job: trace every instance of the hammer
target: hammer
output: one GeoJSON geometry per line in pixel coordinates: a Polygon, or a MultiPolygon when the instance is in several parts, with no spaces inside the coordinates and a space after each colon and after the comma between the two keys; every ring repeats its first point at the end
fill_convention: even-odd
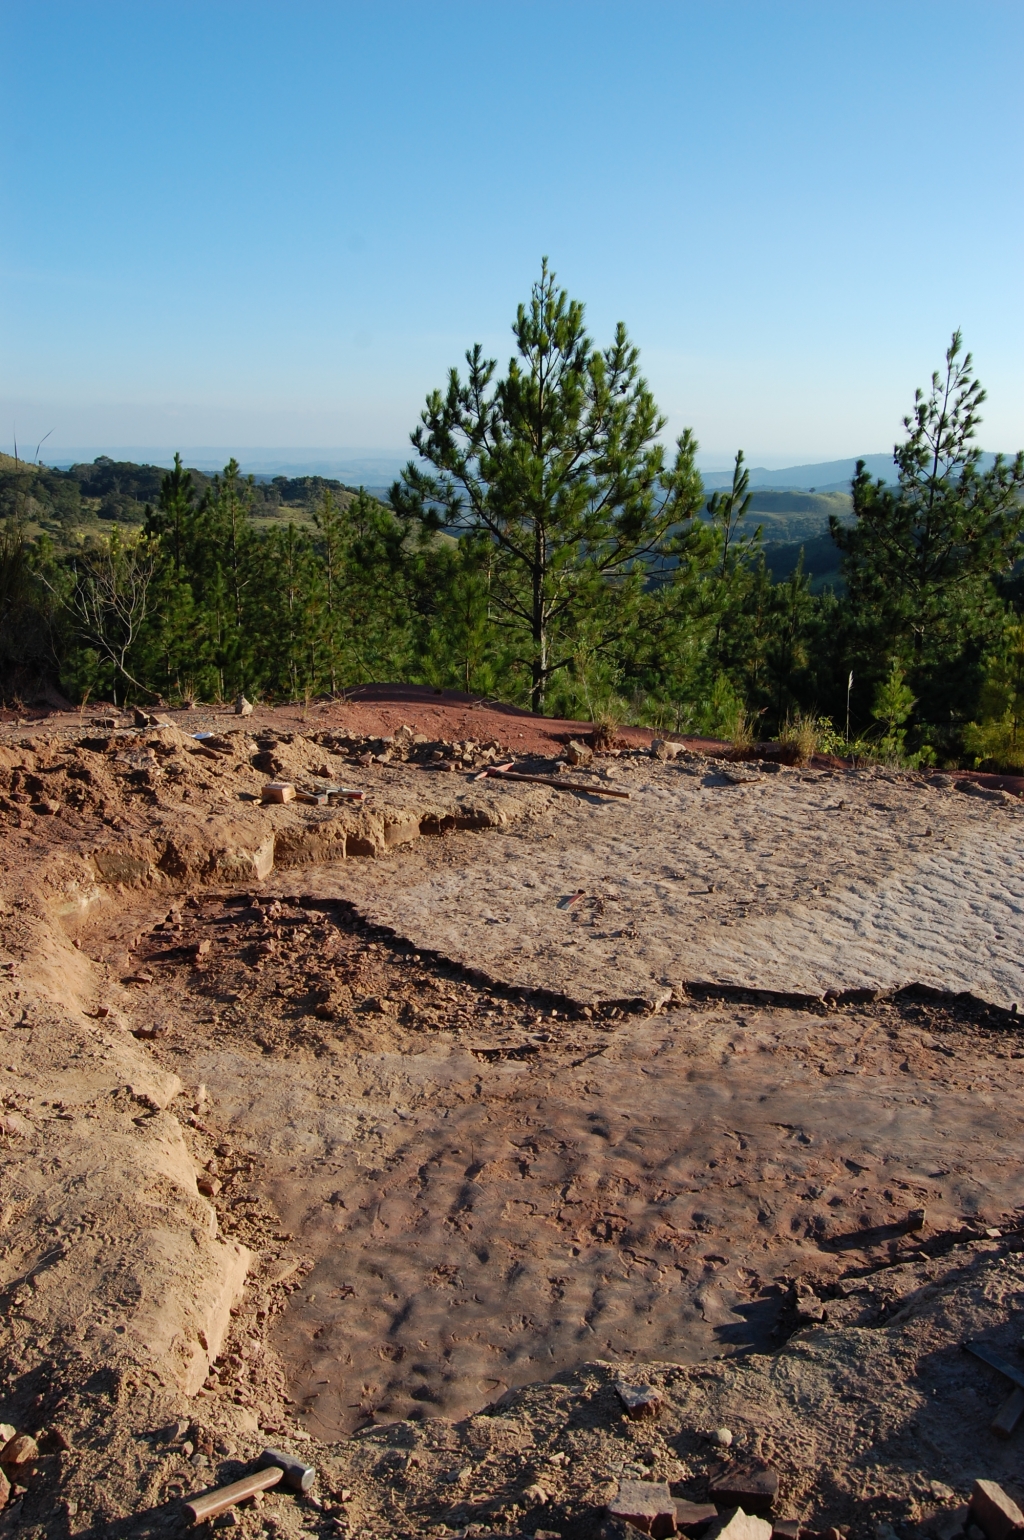
{"type": "Polygon", "coordinates": [[[185,1504],[185,1512],[193,1524],[198,1524],[216,1516],[245,1499],[281,1483],[299,1492],[307,1492],[317,1478],[315,1468],[280,1450],[268,1448],[260,1454],[255,1471],[247,1476],[224,1487],[194,1498],[185,1504]]]}

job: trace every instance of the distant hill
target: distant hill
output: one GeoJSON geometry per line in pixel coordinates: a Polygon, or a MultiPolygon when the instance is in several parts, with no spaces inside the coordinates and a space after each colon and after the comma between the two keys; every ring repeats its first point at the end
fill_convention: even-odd
{"type": "MultiPolygon", "coordinates": [[[[863,458],[870,474],[888,480],[896,480],[892,453],[858,456],[848,459],[795,466],[773,471],[763,467],[751,467],[749,472],[751,489],[791,489],[812,490],[818,492],[847,491],[856,469],[857,459],[863,458]]],[[[701,473],[704,486],[712,490],[731,485],[732,470],[719,472],[701,473]]]]}
{"type": "MultiPolygon", "coordinates": [[[[43,531],[61,541],[101,531],[116,523],[137,527],[145,522],[148,508],[157,502],[165,468],[158,465],[115,460],[107,455],[62,469],[45,465],[36,466],[0,453],[0,517],[13,515],[23,522],[31,537],[43,531]]],[[[260,524],[277,520],[309,521],[325,490],[330,490],[342,506],[356,494],[353,488],[339,481],[314,475],[258,477],[251,491],[253,516],[260,524]]],[[[200,497],[211,485],[214,477],[193,466],[191,472],[195,494],[200,497]]]]}
{"type": "MultiPolygon", "coordinates": [[[[347,486],[388,487],[397,477],[414,452],[411,448],[387,450],[301,448],[263,449],[200,446],[180,448],[184,464],[209,475],[221,471],[233,456],[239,463],[244,475],[253,474],[261,481],[281,477],[292,481],[305,476],[318,476],[347,486]]],[[[76,464],[93,462],[97,457],[169,469],[173,461],[173,453],[160,447],[110,447],[104,452],[97,448],[53,450],[49,461],[55,466],[65,470],[76,464]]]]}
{"type": "MultiPolygon", "coordinates": [[[[863,459],[870,475],[895,483],[896,474],[892,453],[886,454],[868,454],[847,459],[794,466],[778,470],[769,470],[763,467],[752,467],[749,472],[751,489],[799,489],[820,492],[847,491],[855,472],[858,459],[863,459]]],[[[704,486],[710,491],[731,485],[732,469],[726,471],[701,473],[704,486]]],[[[987,452],[982,455],[982,466],[987,469],[995,458],[995,453],[987,452]]]]}
{"type": "Polygon", "coordinates": [[[848,491],[806,492],[791,490],[758,489],[752,493],[751,507],[746,521],[761,524],[765,542],[813,539],[827,532],[829,516],[833,515],[844,521],[852,517],[852,501],[848,491]]]}

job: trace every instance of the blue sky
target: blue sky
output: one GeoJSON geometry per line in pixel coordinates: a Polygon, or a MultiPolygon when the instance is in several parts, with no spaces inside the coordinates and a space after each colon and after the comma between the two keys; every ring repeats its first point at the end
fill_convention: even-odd
{"type": "Polygon", "coordinates": [[[987,448],[1024,444],[1023,6],[1019,0],[862,0],[579,3],[575,0],[373,3],[4,0],[5,87],[0,100],[0,447],[29,446],[52,427],[47,446],[328,446],[393,451],[405,444],[426,393],[477,339],[504,363],[511,348],[509,325],[546,252],[601,343],[623,318],[674,433],[692,424],[711,464],[744,447],[753,463],[778,465],[888,449],[911,399],[960,325],[990,396],[981,437],[987,448]]]}

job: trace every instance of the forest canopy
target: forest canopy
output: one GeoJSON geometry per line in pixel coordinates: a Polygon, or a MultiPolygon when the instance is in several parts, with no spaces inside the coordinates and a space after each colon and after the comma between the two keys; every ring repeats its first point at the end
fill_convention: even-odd
{"type": "MultiPolygon", "coordinates": [[[[306,698],[368,681],[403,680],[465,690],[576,718],[642,721],[662,729],[748,741],[784,735],[899,762],[1024,767],[1024,458],[982,457],[975,441],[985,395],[957,332],[928,388],[916,392],[894,452],[895,481],[872,481],[860,463],[849,493],[817,497],[804,548],[830,580],[814,587],[799,547],[778,546],[779,518],[795,494],[752,492],[741,453],[730,485],[707,497],[696,467],[697,440],[687,429],[666,449],[664,423],[623,324],[603,346],[590,339],[583,304],[570,298],[546,264],[512,325],[514,351],[504,371],[476,345],[428,398],[411,439],[415,454],[388,496],[313,477],[254,479],[231,461],[219,475],[100,460],[61,471],[0,457],[0,682],[7,700],[51,682],[74,700],[157,701],[306,698]],[[775,537],[767,547],[759,510],[775,537]]],[[[797,495],[796,517],[807,520],[812,499],[797,495]]]]}

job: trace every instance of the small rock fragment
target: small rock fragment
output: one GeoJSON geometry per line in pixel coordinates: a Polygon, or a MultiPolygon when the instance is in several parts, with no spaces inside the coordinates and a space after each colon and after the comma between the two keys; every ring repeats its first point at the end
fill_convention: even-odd
{"type": "Polygon", "coordinates": [[[799,1281],[794,1287],[793,1296],[793,1304],[798,1320],[809,1323],[822,1321],[825,1316],[825,1308],[823,1303],[809,1285],[799,1281]]]}
{"type": "Polygon", "coordinates": [[[651,757],[663,761],[670,761],[676,759],[682,751],[682,746],[670,741],[658,738],[653,740],[650,746],[651,757]]]}
{"type": "Polygon", "coordinates": [[[132,1029],[132,1035],[138,1039],[145,1040],[158,1040],[168,1036],[171,1030],[169,1023],[162,1021],[157,1021],[148,1024],[140,1025],[132,1029]]]}
{"type": "Polygon", "coordinates": [[[634,1420],[649,1418],[656,1419],[660,1414],[663,1402],[663,1398],[659,1392],[649,1385],[639,1384],[635,1385],[620,1381],[615,1384],[616,1392],[628,1417],[634,1420]]]}
{"type": "Polygon", "coordinates": [[[924,1228],[927,1222],[927,1210],[923,1207],[911,1210],[908,1215],[907,1226],[908,1231],[918,1231],[924,1228]]]}
{"type": "Polygon", "coordinates": [[[730,1447],[733,1442],[733,1435],[731,1430],[726,1427],[720,1427],[711,1433],[711,1441],[721,1447],[730,1447]]]}
{"type": "MultiPolygon", "coordinates": [[[[969,1516],[981,1529],[988,1540],[1004,1540],[1014,1531],[1024,1528],[1024,1513],[996,1482],[975,1480],[969,1503],[969,1516]]],[[[0,1463],[6,1464],[6,1449],[0,1457],[0,1463]]]]}
{"type": "Polygon", "coordinates": [[[547,1491],[543,1487],[535,1483],[529,1486],[523,1491],[522,1496],[525,1501],[531,1504],[538,1505],[545,1505],[549,1500],[547,1491]]]}
{"type": "MultiPolygon", "coordinates": [[[[676,1533],[676,1514],[675,1503],[667,1483],[625,1479],[620,1481],[617,1496],[606,1506],[609,1517],[623,1521],[659,1540],[676,1533]]],[[[750,1540],[759,1540],[758,1536],[750,1540]]]]}
{"type": "Polygon", "coordinates": [[[7,1477],[1,1469],[0,1472],[0,1510],[7,1504],[11,1491],[11,1487],[7,1477]]]}
{"type": "Polygon", "coordinates": [[[247,716],[253,713],[254,708],[252,703],[247,700],[244,694],[239,694],[236,698],[234,705],[234,710],[236,715],[247,716]]]}
{"type": "Polygon", "coordinates": [[[0,1422],[0,1449],[16,1436],[17,1428],[12,1424],[4,1423],[0,1422]]]}
{"type": "Polygon", "coordinates": [[[572,766],[582,766],[589,765],[593,759],[593,752],[590,747],[576,740],[571,740],[565,751],[565,757],[572,766]]]}
{"type": "Polygon", "coordinates": [[[217,1195],[220,1191],[223,1185],[219,1178],[210,1174],[207,1174],[200,1177],[197,1182],[198,1191],[205,1196],[212,1197],[217,1195]]]}
{"type": "Polygon", "coordinates": [[[0,1451],[0,1466],[12,1477],[17,1480],[23,1479],[39,1455],[39,1448],[35,1439],[27,1434],[15,1434],[0,1451]]]}

